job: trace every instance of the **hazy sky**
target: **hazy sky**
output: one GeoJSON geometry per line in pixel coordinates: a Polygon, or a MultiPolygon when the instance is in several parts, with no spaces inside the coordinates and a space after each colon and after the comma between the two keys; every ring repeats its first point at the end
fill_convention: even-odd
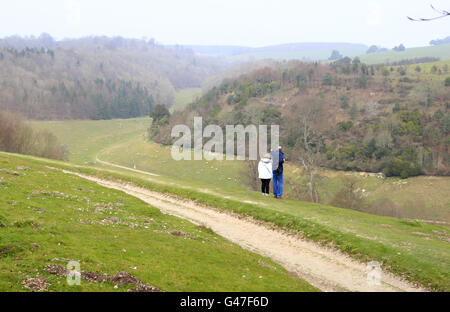
{"type": "Polygon", "coordinates": [[[213,44],[259,46],[291,42],[349,42],[382,45],[390,48],[403,42],[407,47],[428,45],[429,40],[450,36],[450,17],[430,22],[410,22],[405,15],[416,17],[428,17],[436,15],[429,5],[450,11],[450,0],[315,0],[311,1],[293,0],[167,0],[161,1],[115,0],[15,0],[2,2],[0,10],[0,37],[12,35],[38,35],[44,31],[58,39],[94,35],[120,36],[138,38],[155,38],[158,42],[166,44],[213,44]]]}

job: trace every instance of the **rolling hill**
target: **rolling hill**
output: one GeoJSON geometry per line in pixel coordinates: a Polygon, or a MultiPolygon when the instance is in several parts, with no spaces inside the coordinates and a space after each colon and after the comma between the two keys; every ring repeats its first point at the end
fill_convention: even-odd
{"type": "Polygon", "coordinates": [[[18,112],[35,119],[101,119],[134,117],[147,115],[156,104],[163,104],[169,107],[174,104],[175,89],[199,87],[205,78],[218,73],[226,67],[225,63],[217,59],[197,56],[190,52],[182,50],[173,50],[147,41],[121,38],[93,37],[55,42],[45,36],[40,39],[7,38],[0,41],[0,93],[2,97],[0,109],[13,112],[18,112]]]}
{"type": "Polygon", "coordinates": [[[291,43],[261,47],[225,46],[203,46],[195,45],[175,46],[181,48],[192,51],[200,55],[212,56],[222,58],[232,63],[238,63],[258,60],[263,59],[285,60],[296,59],[300,59],[312,61],[326,60],[331,54],[333,50],[337,50],[346,56],[353,57],[364,53],[368,48],[365,44],[342,43],[291,43]]]}
{"type": "Polygon", "coordinates": [[[408,48],[404,51],[395,51],[391,50],[387,51],[361,55],[359,57],[362,62],[369,64],[387,64],[404,60],[408,60],[426,57],[433,57],[438,58],[441,60],[446,60],[450,59],[450,44],[443,44],[441,45],[412,48],[408,48]]]}
{"type": "Polygon", "coordinates": [[[272,261],[243,249],[219,236],[209,229],[165,214],[144,202],[124,193],[106,188],[76,176],[67,174],[55,168],[53,162],[9,154],[0,153],[0,247],[0,291],[94,291],[124,292],[139,288],[156,291],[317,291],[314,287],[294,276],[272,261]],[[65,282],[65,269],[69,260],[79,261],[82,272],[81,286],[71,286],[65,282]]]}
{"type": "MultiPolygon", "coordinates": [[[[448,284],[447,263],[439,260],[446,257],[448,229],[444,226],[430,225],[422,222],[383,217],[351,210],[287,199],[280,202],[270,198],[262,198],[259,192],[250,192],[245,185],[246,181],[241,174],[245,162],[192,161],[188,163],[174,161],[170,156],[170,148],[146,141],[142,134],[145,130],[145,123],[150,121],[142,120],[141,130],[128,138],[119,136],[116,141],[114,134],[123,131],[117,126],[124,121],[118,120],[96,121],[89,125],[85,121],[56,123],[50,122],[35,122],[42,128],[53,129],[60,139],[65,137],[70,149],[79,150],[83,157],[77,156],[74,161],[80,164],[90,164],[89,168],[51,161],[39,160],[34,164],[28,162],[20,163],[16,160],[7,169],[11,171],[16,166],[25,166],[29,167],[42,164],[48,166],[74,171],[124,183],[130,182],[153,191],[177,196],[205,205],[255,218],[260,221],[269,222],[279,228],[290,231],[310,240],[332,246],[353,257],[361,260],[376,259],[382,262],[385,268],[428,287],[443,290],[448,284]],[[87,139],[93,143],[89,149],[83,148],[84,144],[81,140],[71,140],[78,135],[72,130],[78,127],[75,123],[80,123],[79,127],[84,128],[92,135],[87,139]],[[109,130],[109,139],[105,138],[104,128],[109,130]],[[107,162],[125,166],[120,168],[107,162]]],[[[373,185],[371,191],[378,189],[387,196],[396,195],[388,191],[395,187],[403,189],[405,195],[413,199],[415,195],[414,190],[398,184],[405,181],[391,178],[381,181],[374,177],[382,185],[373,185]]],[[[142,275],[136,275],[141,279],[164,289],[161,285],[142,275]]],[[[365,179],[361,177],[360,183],[368,185],[376,182],[371,178],[365,179]]],[[[287,163],[286,170],[296,175],[294,164],[287,163]]],[[[72,195],[69,182],[67,188],[57,191],[72,195]]],[[[57,172],[47,173],[48,167],[45,172],[58,181],[57,172]]],[[[405,180],[414,185],[415,178],[405,180]]],[[[335,177],[333,183],[340,183],[339,177],[335,177]]],[[[433,181],[435,189],[440,181],[433,181]]],[[[111,274],[120,268],[107,272],[111,274]]],[[[83,186],[83,190],[93,186],[83,186]]],[[[445,200],[445,196],[436,200],[445,200]]],[[[184,232],[192,233],[185,228],[184,232]]],[[[40,207],[37,202],[34,206],[40,207]]]]}
{"type": "Polygon", "coordinates": [[[316,64],[296,62],[280,63],[242,75],[238,78],[226,79],[184,110],[173,114],[169,123],[149,132],[153,139],[160,143],[169,144],[174,140],[170,136],[170,129],[176,124],[192,125],[192,116],[203,116],[204,125],[213,124],[223,126],[229,124],[280,124],[281,142],[287,152],[298,155],[304,153],[304,142],[300,141],[305,115],[309,119],[315,155],[320,166],[334,169],[379,172],[383,171],[388,176],[400,176],[405,177],[423,174],[448,175],[448,146],[449,126],[448,100],[450,90],[445,81],[449,71],[450,62],[446,61],[416,65],[391,67],[369,66],[347,58],[331,64],[316,64]]]}

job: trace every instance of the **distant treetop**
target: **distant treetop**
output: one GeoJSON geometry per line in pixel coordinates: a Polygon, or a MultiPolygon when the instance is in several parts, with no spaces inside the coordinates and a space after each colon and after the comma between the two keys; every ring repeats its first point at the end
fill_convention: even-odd
{"type": "Polygon", "coordinates": [[[393,50],[398,52],[403,51],[407,50],[406,49],[404,45],[402,44],[400,44],[400,45],[393,48],[393,50]]]}
{"type": "Polygon", "coordinates": [[[431,40],[430,43],[430,45],[438,45],[449,44],[450,42],[450,36],[447,37],[442,39],[431,40]]]}
{"type": "Polygon", "coordinates": [[[343,56],[339,51],[335,50],[333,50],[331,56],[330,55],[329,60],[337,60],[343,58],[343,56]]]}

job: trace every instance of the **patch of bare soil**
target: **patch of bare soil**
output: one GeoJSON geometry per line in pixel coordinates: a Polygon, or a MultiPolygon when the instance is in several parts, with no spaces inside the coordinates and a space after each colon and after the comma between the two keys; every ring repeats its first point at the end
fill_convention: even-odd
{"type": "Polygon", "coordinates": [[[0,168],[0,172],[11,175],[18,176],[19,176],[19,173],[15,171],[10,171],[6,169],[2,168],[0,168]]]}
{"type": "MultiPolygon", "coordinates": [[[[120,272],[114,275],[103,274],[95,272],[83,271],[81,274],[81,278],[89,282],[97,283],[100,282],[111,282],[119,286],[128,285],[135,286],[135,288],[128,290],[131,292],[158,292],[162,291],[153,286],[144,283],[139,279],[127,272],[120,272]]],[[[48,273],[61,276],[66,276],[69,274],[69,270],[59,265],[53,264],[47,264],[44,268],[48,273]]]]}
{"type": "Polygon", "coordinates": [[[102,282],[107,280],[107,276],[104,274],[102,274],[94,272],[85,271],[81,273],[81,278],[89,282],[98,283],[98,282],[102,282]]]}
{"type": "Polygon", "coordinates": [[[48,272],[48,273],[62,276],[66,276],[69,272],[67,269],[59,265],[53,264],[50,264],[46,265],[44,269],[48,272]]]}
{"type": "Polygon", "coordinates": [[[158,288],[151,286],[147,284],[139,284],[134,288],[129,290],[129,292],[162,292],[158,288]]]}
{"type": "Polygon", "coordinates": [[[23,166],[19,166],[15,169],[20,170],[26,171],[30,170],[30,168],[23,166]]]}
{"type": "Polygon", "coordinates": [[[42,292],[47,291],[50,285],[45,277],[37,277],[33,278],[29,277],[28,278],[24,280],[21,284],[26,288],[33,292],[42,292]]]}
{"type": "Polygon", "coordinates": [[[179,231],[174,231],[170,232],[171,235],[183,237],[192,238],[192,239],[197,237],[192,235],[191,234],[179,231]]]}

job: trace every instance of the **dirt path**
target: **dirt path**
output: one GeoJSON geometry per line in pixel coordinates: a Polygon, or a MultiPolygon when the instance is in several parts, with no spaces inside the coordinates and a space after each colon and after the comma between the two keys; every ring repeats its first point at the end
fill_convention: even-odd
{"type": "Polygon", "coordinates": [[[381,272],[381,285],[370,285],[367,281],[367,268],[365,264],[356,261],[334,250],[328,249],[294,236],[279,232],[231,214],[220,212],[211,208],[201,206],[192,201],[185,201],[133,185],[103,180],[93,177],[66,171],[109,188],[119,190],[142,200],[166,213],[186,219],[194,223],[204,225],[210,228],[218,234],[239,245],[246,249],[270,258],[284,267],[323,291],[425,291],[385,272],[381,272]]]}
{"type": "Polygon", "coordinates": [[[105,161],[99,159],[97,155],[96,159],[96,163],[97,162],[101,164],[118,168],[134,172],[146,175],[158,177],[160,175],[149,172],[131,168],[115,164],[105,161]]]}

